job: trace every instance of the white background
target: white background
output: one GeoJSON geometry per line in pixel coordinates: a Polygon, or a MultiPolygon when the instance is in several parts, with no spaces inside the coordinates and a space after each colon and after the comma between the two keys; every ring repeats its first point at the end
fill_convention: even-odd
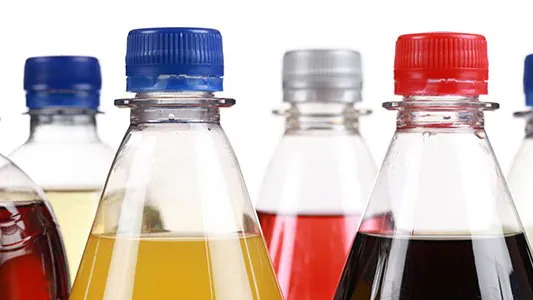
{"type": "Polygon", "coordinates": [[[252,196],[256,196],[266,167],[283,129],[283,120],[271,115],[270,111],[281,104],[281,59],[285,50],[301,48],[347,48],[359,50],[363,54],[364,72],[364,106],[372,108],[375,113],[362,121],[362,131],[379,165],[394,130],[395,114],[381,108],[381,102],[394,99],[392,77],[395,40],[399,34],[429,31],[458,31],[484,34],[488,39],[490,63],[490,95],[484,99],[499,102],[502,108],[498,111],[487,113],[487,130],[503,169],[506,174],[523,134],[524,122],[512,118],[512,111],[523,109],[522,80],[523,57],[533,51],[533,1],[476,1],[472,0],[422,1],[335,0],[275,1],[219,1],[182,1],[134,0],[124,1],[102,0],[80,1],[38,0],[4,1],[0,4],[0,22],[2,30],[0,41],[0,83],[2,90],[0,105],[0,151],[7,154],[26,139],[29,130],[28,117],[23,115],[25,111],[25,100],[22,86],[24,61],[29,56],[52,55],[89,55],[99,57],[103,72],[102,110],[107,112],[99,118],[100,132],[103,139],[112,146],[117,147],[128,125],[128,110],[113,107],[113,99],[128,96],[125,91],[124,61],[126,36],[130,29],[145,27],[178,26],[195,26],[218,28],[223,34],[226,71],[224,96],[237,98],[237,105],[222,112],[222,123],[237,153],[252,196]]]}

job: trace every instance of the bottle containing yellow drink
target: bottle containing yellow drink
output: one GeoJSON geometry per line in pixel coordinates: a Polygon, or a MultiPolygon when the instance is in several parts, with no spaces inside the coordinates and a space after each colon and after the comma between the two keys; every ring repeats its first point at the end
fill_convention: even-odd
{"type": "Polygon", "coordinates": [[[221,34],[216,30],[197,28],[153,28],[132,30],[129,34],[126,62],[127,84],[128,91],[136,93],[135,98],[115,100],[115,105],[131,108],[131,123],[114,161],[103,192],[95,221],[71,295],[71,300],[188,299],[205,300],[276,300],[282,298],[254,211],[232,148],[219,122],[219,108],[234,105],[233,99],[215,97],[213,93],[222,90],[223,62],[221,34]]]}
{"type": "Polygon", "coordinates": [[[30,138],[10,155],[11,159],[21,166],[32,179],[43,188],[51,204],[61,228],[70,270],[71,282],[74,280],[95,215],[100,192],[113,157],[113,151],[101,141],[97,134],[96,117],[98,112],[101,83],[100,65],[95,57],[76,56],[31,57],[26,61],[24,87],[26,91],[26,102],[30,117],[30,138]]]}

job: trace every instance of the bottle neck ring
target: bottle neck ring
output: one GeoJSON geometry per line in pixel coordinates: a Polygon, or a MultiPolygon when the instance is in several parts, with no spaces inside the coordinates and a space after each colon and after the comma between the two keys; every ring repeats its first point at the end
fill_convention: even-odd
{"type": "Polygon", "coordinates": [[[218,98],[209,92],[187,91],[182,92],[149,92],[137,93],[135,97],[130,99],[119,99],[115,100],[115,105],[119,107],[126,107],[131,108],[130,120],[131,124],[148,123],[220,123],[219,107],[229,107],[235,104],[235,100],[228,98],[218,98]]]}
{"type": "Polygon", "coordinates": [[[499,104],[490,102],[480,102],[478,96],[461,96],[452,95],[448,96],[404,96],[403,101],[391,102],[384,102],[383,107],[390,110],[398,110],[397,125],[397,129],[428,128],[445,128],[449,129],[456,128],[472,128],[479,129],[484,127],[484,116],[483,111],[499,109],[499,104]]]}
{"type": "Polygon", "coordinates": [[[357,109],[350,104],[336,103],[294,103],[287,109],[274,110],[274,114],[284,116],[286,121],[286,133],[302,133],[320,130],[321,131],[343,131],[347,132],[358,133],[359,127],[359,117],[370,114],[371,110],[357,109]]]}
{"type": "Polygon", "coordinates": [[[315,89],[307,88],[305,89],[283,89],[283,102],[294,103],[338,103],[353,104],[362,101],[361,89],[315,89]]]}
{"type": "Polygon", "coordinates": [[[33,109],[28,112],[30,116],[30,135],[29,142],[52,142],[56,143],[87,142],[91,142],[100,141],[97,133],[96,110],[75,108],[57,108],[33,109]]]}
{"type": "Polygon", "coordinates": [[[533,139],[533,109],[523,111],[515,112],[513,115],[518,118],[523,118],[526,120],[525,133],[526,138],[533,139]]]}

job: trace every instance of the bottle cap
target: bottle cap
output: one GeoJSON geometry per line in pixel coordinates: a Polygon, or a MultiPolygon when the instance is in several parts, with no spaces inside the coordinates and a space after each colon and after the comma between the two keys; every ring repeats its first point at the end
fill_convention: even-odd
{"type": "Polygon", "coordinates": [[[98,61],[95,57],[81,56],[47,56],[43,57],[34,57],[26,59],[24,75],[24,88],[26,92],[26,104],[29,109],[38,109],[50,107],[76,107],[92,109],[97,109],[99,105],[100,88],[102,84],[100,66],[98,61]]]}
{"type": "Polygon", "coordinates": [[[524,73],[523,82],[526,106],[533,106],[533,54],[531,54],[526,56],[524,63],[524,73]]]}
{"type": "Polygon", "coordinates": [[[314,50],[298,50],[286,52],[283,59],[283,80],[284,102],[357,102],[361,101],[362,79],[361,55],[356,51],[337,49],[314,50]]]}
{"type": "Polygon", "coordinates": [[[395,86],[395,94],[400,95],[458,95],[471,96],[484,94],[488,93],[488,66],[487,43],[484,36],[475,34],[444,32],[432,32],[413,34],[401,35],[396,42],[395,68],[394,72],[395,86]]]}
{"type": "Polygon", "coordinates": [[[127,82],[127,90],[133,92],[164,91],[203,91],[210,92],[222,90],[224,69],[223,62],[222,37],[219,30],[203,28],[147,28],[145,29],[136,29],[129,32],[127,43],[126,68],[127,82]]]}

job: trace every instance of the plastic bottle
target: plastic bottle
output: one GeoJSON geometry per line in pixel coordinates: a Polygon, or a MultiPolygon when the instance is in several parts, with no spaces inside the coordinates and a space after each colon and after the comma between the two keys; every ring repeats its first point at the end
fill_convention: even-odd
{"type": "Polygon", "coordinates": [[[51,56],[30,58],[26,61],[24,85],[26,92],[26,103],[29,110],[31,129],[29,139],[10,155],[11,159],[23,168],[35,182],[43,188],[52,206],[61,227],[70,268],[71,282],[73,282],[95,216],[99,195],[114,154],[110,148],[101,141],[97,134],[96,117],[98,112],[101,83],[100,67],[96,58],[81,56],[51,56]]]}
{"type": "Polygon", "coordinates": [[[5,157],[0,155],[0,299],[63,300],[68,300],[70,286],[68,268],[62,240],[56,220],[42,190],[24,173],[13,163],[5,157]]]}
{"type": "Polygon", "coordinates": [[[530,245],[532,245],[533,229],[533,185],[529,182],[533,177],[533,173],[531,169],[533,165],[533,137],[533,111],[529,108],[533,106],[533,54],[529,54],[525,59],[524,66],[524,75],[523,82],[524,86],[525,102],[528,109],[524,111],[516,112],[514,116],[526,119],[525,137],[514,159],[508,178],[509,186],[528,239],[530,245]]]}
{"type": "Polygon", "coordinates": [[[488,66],[486,39],[480,35],[442,32],[403,35],[398,38],[396,45],[395,73],[395,94],[403,96],[402,101],[384,103],[384,107],[398,111],[397,128],[373,190],[341,279],[334,299],[430,299],[434,300],[509,299],[533,299],[533,270],[530,250],[507,186],[485,132],[483,111],[496,109],[498,104],[479,101],[479,95],[487,94],[488,66]]]}
{"type": "Polygon", "coordinates": [[[129,34],[126,60],[127,90],[136,93],[135,98],[115,100],[115,105],[131,108],[131,123],[111,169],[99,206],[96,218],[72,292],[70,300],[107,299],[119,300],[126,299],[229,299],[281,299],[281,295],[256,217],[247,192],[235,155],[220,124],[219,108],[234,105],[234,99],[214,97],[214,92],[222,91],[223,62],[221,34],[216,30],[197,28],[150,28],[133,30],[129,34]]]}
{"type": "Polygon", "coordinates": [[[284,101],[291,105],[288,109],[275,112],[286,117],[286,130],[267,172],[257,205],[258,215],[280,285],[287,300],[310,299],[332,299],[337,283],[356,232],[356,228],[376,174],[376,166],[359,132],[359,117],[369,111],[355,108],[354,104],[361,101],[362,78],[360,56],[358,52],[346,50],[298,50],[285,53],[283,68],[283,79],[284,101]]]}

